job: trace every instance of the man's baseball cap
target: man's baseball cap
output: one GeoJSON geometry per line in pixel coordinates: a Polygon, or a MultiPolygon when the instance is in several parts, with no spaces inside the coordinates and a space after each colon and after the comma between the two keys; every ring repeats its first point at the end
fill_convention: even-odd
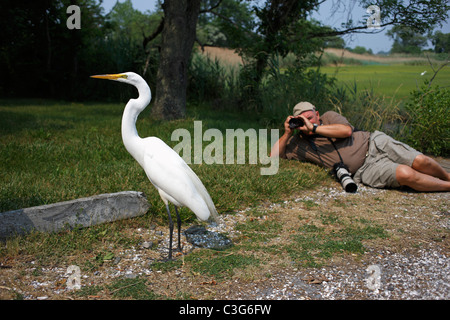
{"type": "Polygon", "coordinates": [[[300,102],[294,106],[293,111],[293,116],[296,116],[306,111],[315,111],[315,106],[308,102],[300,102]]]}

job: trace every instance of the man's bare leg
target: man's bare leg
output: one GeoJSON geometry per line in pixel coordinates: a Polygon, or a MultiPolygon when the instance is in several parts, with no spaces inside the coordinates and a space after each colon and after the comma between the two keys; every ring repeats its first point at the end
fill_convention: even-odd
{"type": "Polygon", "coordinates": [[[406,165],[398,165],[396,172],[396,178],[400,185],[409,187],[415,190],[420,191],[450,191],[450,181],[445,181],[441,179],[435,177],[418,171],[406,165]]]}
{"type": "Polygon", "coordinates": [[[440,179],[446,181],[450,181],[450,173],[446,172],[444,168],[436,161],[428,156],[423,155],[419,155],[413,160],[412,168],[420,172],[440,179]]]}

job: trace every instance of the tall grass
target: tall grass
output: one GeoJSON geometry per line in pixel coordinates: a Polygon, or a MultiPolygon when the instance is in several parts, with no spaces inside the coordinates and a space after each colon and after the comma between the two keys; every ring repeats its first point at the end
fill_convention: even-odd
{"type": "Polygon", "coordinates": [[[356,128],[363,130],[372,132],[376,130],[382,131],[395,137],[402,135],[402,125],[406,120],[406,116],[402,109],[402,101],[397,99],[395,95],[390,97],[376,93],[374,88],[366,89],[359,89],[356,81],[351,85],[345,84],[335,88],[334,94],[330,96],[330,101],[333,105],[333,109],[339,113],[345,115],[351,124],[356,128]]]}
{"type": "Polygon", "coordinates": [[[292,114],[292,108],[300,101],[309,101],[317,106],[318,110],[324,112],[330,107],[329,98],[328,98],[330,90],[334,83],[334,79],[320,72],[320,68],[305,70],[302,68],[294,67],[287,69],[281,69],[282,62],[277,58],[269,60],[269,70],[260,92],[262,112],[269,122],[274,123],[282,123],[287,116],[292,114]]]}
{"type": "Polygon", "coordinates": [[[191,100],[212,103],[214,107],[231,111],[250,112],[264,125],[278,123],[289,114],[296,103],[301,100],[308,100],[325,110],[330,105],[328,97],[328,91],[334,80],[317,70],[305,70],[301,68],[296,68],[292,56],[282,59],[277,56],[270,59],[268,65],[268,72],[260,84],[255,82],[256,75],[250,64],[239,67],[226,67],[218,59],[212,60],[201,55],[195,55],[190,66],[191,83],[189,88],[191,100]]]}
{"type": "Polygon", "coordinates": [[[401,87],[400,85],[392,95],[380,94],[379,84],[361,85],[355,80],[351,82],[340,82],[332,75],[322,72],[322,67],[310,68],[306,69],[300,66],[290,57],[286,61],[277,56],[273,57],[269,60],[267,72],[261,83],[256,84],[253,79],[250,68],[245,66],[240,69],[233,68],[231,72],[217,60],[212,61],[199,55],[193,61],[191,67],[193,96],[199,100],[205,102],[209,100],[215,106],[219,100],[222,109],[252,112],[261,124],[280,127],[286,117],[291,114],[293,106],[300,101],[311,101],[321,113],[331,110],[335,110],[348,118],[353,125],[363,130],[382,130],[392,134],[399,134],[400,125],[405,119],[402,109],[402,101],[397,94],[401,87]]]}
{"type": "Polygon", "coordinates": [[[188,99],[195,102],[200,103],[204,102],[213,103],[213,106],[219,109],[231,109],[230,106],[223,106],[222,103],[228,103],[231,101],[237,104],[237,99],[240,93],[239,67],[230,65],[224,65],[218,58],[212,59],[208,56],[204,56],[198,53],[194,53],[190,63],[188,91],[188,99]]]}

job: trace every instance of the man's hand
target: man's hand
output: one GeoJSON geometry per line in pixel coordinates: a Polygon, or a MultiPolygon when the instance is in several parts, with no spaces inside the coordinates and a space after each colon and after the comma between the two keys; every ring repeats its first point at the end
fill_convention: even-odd
{"type": "Polygon", "coordinates": [[[291,116],[291,115],[287,117],[285,123],[284,121],[285,134],[289,136],[291,136],[293,133],[294,131],[295,130],[290,128],[289,123],[290,119],[294,118],[294,116],[291,116]]]}
{"type": "Polygon", "coordinates": [[[296,116],[288,116],[284,124],[285,132],[285,134],[292,135],[294,131],[294,129],[298,129],[303,132],[305,133],[312,132],[312,131],[314,127],[312,123],[307,118],[302,115],[298,115],[296,116]],[[292,129],[289,126],[289,121],[294,118],[300,118],[304,120],[305,125],[301,127],[299,127],[292,129]]]}
{"type": "Polygon", "coordinates": [[[310,120],[302,115],[299,115],[298,118],[302,118],[305,124],[304,126],[297,128],[304,133],[308,133],[311,134],[314,127],[310,120]]]}
{"type": "Polygon", "coordinates": [[[285,132],[284,133],[280,138],[274,145],[272,148],[270,156],[273,157],[279,157],[284,158],[285,156],[285,151],[287,143],[287,142],[292,135],[294,131],[294,130],[289,127],[289,120],[295,117],[291,116],[291,115],[286,118],[286,119],[284,123],[285,132]]]}

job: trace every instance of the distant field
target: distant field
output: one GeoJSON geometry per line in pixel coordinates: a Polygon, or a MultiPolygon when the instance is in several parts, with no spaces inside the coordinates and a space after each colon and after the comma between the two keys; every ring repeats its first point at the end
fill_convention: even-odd
{"type": "MultiPolygon", "coordinates": [[[[364,65],[371,64],[409,64],[428,64],[428,59],[424,56],[419,56],[404,54],[377,55],[369,54],[368,53],[362,54],[355,53],[344,49],[326,48],[324,51],[326,55],[335,57],[344,61],[347,59],[360,60],[364,65]]],[[[430,61],[437,62],[434,58],[432,54],[430,54],[430,61]]]]}
{"type": "MultiPolygon", "coordinates": [[[[366,89],[372,89],[376,92],[390,97],[394,96],[399,99],[403,99],[408,97],[410,92],[422,84],[425,79],[431,79],[434,73],[430,66],[390,65],[353,65],[351,66],[329,67],[322,67],[321,69],[324,73],[335,76],[340,82],[353,88],[356,83],[358,91],[366,89]],[[423,76],[421,75],[425,70],[426,72],[423,76]]],[[[433,81],[433,84],[437,84],[443,87],[450,87],[450,67],[447,66],[441,69],[433,81]]]]}
{"type": "MultiPolygon", "coordinates": [[[[353,87],[356,82],[357,90],[372,89],[376,92],[384,95],[390,97],[394,96],[398,99],[404,99],[409,97],[411,91],[415,89],[422,84],[425,79],[431,79],[434,73],[428,63],[428,60],[424,57],[419,57],[404,55],[395,55],[383,56],[353,53],[346,50],[329,48],[324,50],[328,55],[348,59],[347,61],[360,61],[362,65],[355,65],[351,64],[336,66],[321,67],[322,72],[333,75],[343,84],[353,87]],[[420,74],[427,71],[422,77],[420,74]]],[[[212,59],[218,59],[228,65],[236,66],[243,63],[241,57],[233,50],[224,48],[204,47],[204,55],[208,56],[212,59]]],[[[450,87],[450,66],[445,66],[438,74],[432,83],[445,87],[450,87]]],[[[433,62],[438,64],[443,63],[432,59],[433,62]]]]}

